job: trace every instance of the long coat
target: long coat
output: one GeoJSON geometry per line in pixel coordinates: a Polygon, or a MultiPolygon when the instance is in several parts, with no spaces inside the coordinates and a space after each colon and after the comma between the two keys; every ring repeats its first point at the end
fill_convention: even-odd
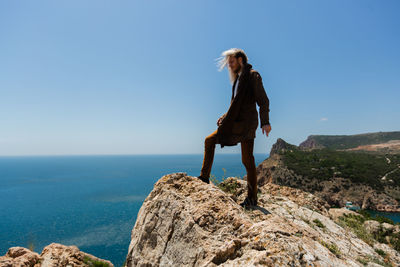
{"type": "Polygon", "coordinates": [[[236,96],[232,97],[230,106],[227,112],[221,116],[222,121],[218,128],[217,135],[217,144],[220,144],[222,149],[225,146],[234,146],[243,141],[243,140],[255,138],[255,133],[258,126],[258,115],[256,107],[256,102],[259,107],[260,128],[269,123],[269,99],[264,89],[261,76],[257,71],[253,69],[251,64],[246,64],[239,78],[239,83],[236,96]]]}

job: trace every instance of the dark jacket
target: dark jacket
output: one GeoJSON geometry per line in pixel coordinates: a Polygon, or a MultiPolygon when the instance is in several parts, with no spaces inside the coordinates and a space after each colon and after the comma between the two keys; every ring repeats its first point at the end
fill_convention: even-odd
{"type": "Polygon", "coordinates": [[[236,96],[232,97],[230,106],[228,110],[221,118],[223,118],[222,123],[219,125],[217,133],[217,144],[221,144],[221,148],[225,146],[233,146],[244,140],[248,139],[255,138],[255,133],[258,126],[258,115],[256,107],[256,102],[259,106],[260,128],[265,125],[269,124],[269,99],[264,89],[261,76],[256,70],[253,70],[251,64],[246,64],[239,78],[239,83],[236,96]]]}

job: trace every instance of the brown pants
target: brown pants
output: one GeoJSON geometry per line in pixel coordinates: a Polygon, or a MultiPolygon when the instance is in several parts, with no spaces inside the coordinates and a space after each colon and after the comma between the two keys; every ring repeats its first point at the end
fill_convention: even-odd
{"type": "MultiPolygon", "coordinates": [[[[254,143],[254,139],[249,139],[241,142],[241,148],[242,162],[246,168],[247,174],[248,196],[253,199],[257,199],[257,184],[256,169],[255,162],[253,154],[254,143]]],[[[214,132],[205,138],[205,145],[204,158],[202,167],[201,172],[201,176],[206,178],[210,176],[212,166],[213,162],[215,149],[216,145],[216,137],[217,129],[214,132]]]]}

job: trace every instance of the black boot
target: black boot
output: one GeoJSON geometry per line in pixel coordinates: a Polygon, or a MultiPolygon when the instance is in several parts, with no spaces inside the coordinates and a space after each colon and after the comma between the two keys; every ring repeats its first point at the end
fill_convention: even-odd
{"type": "Polygon", "coordinates": [[[198,178],[202,181],[208,184],[209,184],[209,178],[205,178],[200,175],[201,176],[196,177],[198,178]]]}
{"type": "Polygon", "coordinates": [[[252,199],[247,196],[243,202],[239,204],[241,205],[240,206],[244,207],[242,208],[253,206],[257,206],[257,199],[252,199]]]}

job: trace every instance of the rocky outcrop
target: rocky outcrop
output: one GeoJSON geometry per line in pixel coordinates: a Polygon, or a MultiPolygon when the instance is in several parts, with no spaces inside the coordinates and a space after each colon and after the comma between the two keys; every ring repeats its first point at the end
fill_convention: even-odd
{"type": "Polygon", "coordinates": [[[81,251],[75,246],[67,246],[56,243],[52,243],[44,248],[40,255],[26,248],[20,247],[12,247],[7,251],[6,255],[0,257],[0,267],[12,267],[16,266],[21,267],[70,267],[105,266],[113,267],[114,265],[109,261],[101,259],[87,253],[81,251]]]}
{"type": "Polygon", "coordinates": [[[321,144],[316,140],[314,135],[310,135],[306,140],[299,144],[299,147],[302,149],[320,149],[325,147],[325,146],[321,144]]]}
{"type": "Polygon", "coordinates": [[[385,247],[386,255],[385,259],[375,251],[373,247],[361,240],[354,234],[333,221],[326,202],[316,196],[298,189],[266,183],[259,187],[259,205],[251,209],[244,209],[238,204],[246,197],[247,185],[245,180],[230,177],[218,186],[201,182],[198,178],[189,176],[185,173],[167,174],[157,181],[139,211],[136,222],[133,228],[125,266],[301,266],[362,266],[369,261],[370,266],[377,262],[385,262],[397,267],[400,263],[400,255],[388,246],[385,247]]]}
{"type": "Polygon", "coordinates": [[[284,139],[278,138],[275,144],[273,144],[273,145],[270,152],[270,156],[276,154],[281,151],[289,150],[295,148],[296,146],[290,144],[283,140],[284,139]]]}
{"type": "Polygon", "coordinates": [[[380,223],[378,221],[372,220],[368,220],[363,223],[363,225],[364,227],[368,233],[375,234],[379,232],[380,230],[380,223]]]}
{"type": "Polygon", "coordinates": [[[40,259],[40,258],[39,254],[28,249],[23,247],[10,247],[5,255],[6,256],[1,256],[0,259],[0,266],[3,267],[22,266],[20,267],[31,266],[40,266],[38,265],[37,265],[40,259]]]}
{"type": "Polygon", "coordinates": [[[364,194],[362,197],[362,203],[361,208],[364,209],[393,212],[400,212],[400,208],[398,208],[398,201],[393,198],[389,195],[381,192],[377,192],[370,187],[366,187],[366,191],[365,189],[364,194]]]}

